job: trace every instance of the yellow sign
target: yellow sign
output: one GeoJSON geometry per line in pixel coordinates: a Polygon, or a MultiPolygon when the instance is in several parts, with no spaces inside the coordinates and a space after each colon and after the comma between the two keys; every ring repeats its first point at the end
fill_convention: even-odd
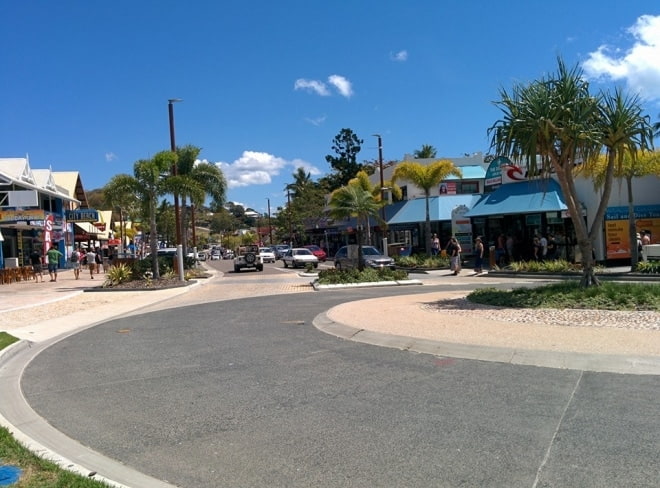
{"type": "Polygon", "coordinates": [[[45,220],[45,211],[41,209],[27,209],[25,210],[9,210],[0,212],[0,222],[5,223],[13,223],[21,221],[41,220],[45,220]]]}

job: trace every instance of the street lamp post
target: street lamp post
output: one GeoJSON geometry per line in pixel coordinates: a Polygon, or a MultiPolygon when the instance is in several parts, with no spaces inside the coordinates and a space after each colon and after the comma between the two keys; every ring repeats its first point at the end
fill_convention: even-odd
{"type": "Polygon", "coordinates": [[[270,199],[266,197],[268,205],[267,209],[268,211],[268,216],[269,236],[270,241],[269,245],[272,246],[273,244],[272,228],[271,221],[271,214],[270,199]]]}
{"type": "MultiPolygon", "coordinates": [[[[373,134],[374,137],[377,137],[378,143],[378,156],[380,179],[381,210],[381,219],[385,222],[385,205],[384,207],[385,199],[384,179],[383,170],[383,163],[382,144],[382,140],[381,135],[377,134],[373,134]]],[[[383,254],[387,256],[387,239],[384,228],[382,234],[383,250],[383,254]]]]}
{"type": "MultiPolygon", "coordinates": [[[[177,98],[168,100],[169,124],[171,152],[176,152],[174,121],[174,116],[173,103],[180,102],[183,100],[177,98]]],[[[174,200],[175,221],[176,239],[176,244],[178,245],[183,244],[180,213],[179,198],[178,194],[174,193],[174,200]]],[[[171,171],[172,175],[176,176],[178,172],[176,163],[173,163],[171,171]]]]}
{"type": "MultiPolygon", "coordinates": [[[[177,266],[180,281],[184,281],[184,272],[183,259],[182,244],[181,219],[179,203],[179,196],[175,192],[174,197],[174,203],[175,221],[177,253],[177,266]]],[[[168,99],[169,126],[170,134],[170,142],[171,150],[174,154],[176,150],[174,124],[174,118],[173,103],[182,101],[182,99],[168,99]]],[[[171,173],[175,176],[178,174],[176,161],[172,166],[171,173]]]]}

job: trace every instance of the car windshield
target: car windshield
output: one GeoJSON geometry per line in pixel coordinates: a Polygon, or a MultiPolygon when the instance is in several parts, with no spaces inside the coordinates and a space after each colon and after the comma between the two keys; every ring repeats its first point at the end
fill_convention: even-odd
{"type": "Polygon", "coordinates": [[[266,247],[264,248],[260,248],[260,252],[263,253],[269,253],[273,252],[271,248],[266,247]]]}
{"type": "Polygon", "coordinates": [[[294,254],[299,255],[309,255],[312,253],[307,249],[299,249],[294,251],[294,254]]]}
{"type": "Polygon", "coordinates": [[[363,255],[366,256],[377,256],[381,254],[376,248],[368,246],[364,246],[366,247],[363,247],[363,255]]]}

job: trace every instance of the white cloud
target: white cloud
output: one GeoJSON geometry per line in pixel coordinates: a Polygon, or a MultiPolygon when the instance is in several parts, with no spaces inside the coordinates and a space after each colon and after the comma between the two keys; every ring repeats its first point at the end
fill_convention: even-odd
{"type": "Polygon", "coordinates": [[[105,153],[105,158],[106,162],[111,162],[117,159],[117,156],[112,152],[109,152],[105,153]]]}
{"type": "Polygon", "coordinates": [[[627,50],[605,45],[600,46],[596,51],[589,54],[588,58],[583,64],[585,74],[590,78],[598,80],[623,80],[632,92],[637,93],[646,100],[660,100],[660,94],[660,32],[660,16],[643,15],[637,19],[635,25],[627,29],[634,39],[632,47],[627,50]]]}
{"type": "Polygon", "coordinates": [[[344,77],[339,75],[331,75],[328,79],[329,83],[334,86],[341,95],[348,98],[353,95],[352,86],[351,82],[344,77]]]}
{"type": "MultiPolygon", "coordinates": [[[[300,78],[295,81],[294,86],[294,90],[303,90],[315,93],[321,96],[330,96],[331,93],[326,83],[318,80],[311,80],[300,78]]],[[[328,77],[328,83],[334,87],[338,92],[341,95],[348,98],[353,95],[352,85],[350,81],[344,77],[339,75],[332,75],[328,77]]]]}
{"type": "Polygon", "coordinates": [[[323,124],[327,118],[325,114],[323,116],[315,118],[305,118],[306,121],[315,126],[319,126],[323,124]]]}
{"type": "Polygon", "coordinates": [[[402,50],[395,53],[391,53],[390,55],[390,59],[394,61],[400,62],[404,62],[408,59],[408,54],[407,50],[402,50]]]}
{"type": "Polygon", "coordinates": [[[221,162],[214,163],[221,169],[227,181],[227,185],[229,189],[233,188],[269,184],[272,182],[272,177],[279,175],[282,171],[289,170],[293,173],[297,168],[302,167],[308,172],[313,175],[321,174],[320,170],[310,163],[300,159],[288,160],[263,152],[248,151],[244,151],[240,158],[231,163],[221,162]]]}
{"type": "Polygon", "coordinates": [[[323,82],[316,80],[309,80],[300,78],[296,80],[294,84],[294,90],[304,90],[308,91],[313,92],[321,96],[330,96],[330,92],[327,87],[323,82]]]}

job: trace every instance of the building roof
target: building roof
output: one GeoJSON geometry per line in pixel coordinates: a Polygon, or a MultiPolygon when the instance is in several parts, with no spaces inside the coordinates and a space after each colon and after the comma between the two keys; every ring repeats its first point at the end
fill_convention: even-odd
{"type": "Polygon", "coordinates": [[[559,184],[550,178],[543,180],[530,180],[517,183],[504,184],[491,193],[483,195],[479,201],[464,215],[470,217],[527,213],[533,213],[568,210],[559,184]]]}
{"type": "MultiPolygon", "coordinates": [[[[460,195],[437,196],[429,198],[429,212],[431,221],[442,221],[451,220],[452,210],[458,206],[464,205],[470,208],[479,200],[479,195],[464,194],[460,195]]],[[[392,218],[388,220],[388,225],[408,223],[421,222],[426,220],[425,198],[416,198],[418,199],[408,200],[396,214],[392,218]]]]}
{"type": "Polygon", "coordinates": [[[68,195],[77,199],[80,203],[82,208],[88,208],[88,204],[85,192],[82,183],[79,171],[70,171],[58,172],[60,171],[52,173],[55,183],[61,188],[68,193],[68,195]]]}
{"type": "Polygon", "coordinates": [[[31,170],[28,158],[0,158],[0,185],[15,185],[30,190],[36,190],[42,193],[47,194],[60,199],[71,201],[79,201],[71,196],[62,188],[57,185],[53,177],[53,172],[49,169],[31,170]]]}

